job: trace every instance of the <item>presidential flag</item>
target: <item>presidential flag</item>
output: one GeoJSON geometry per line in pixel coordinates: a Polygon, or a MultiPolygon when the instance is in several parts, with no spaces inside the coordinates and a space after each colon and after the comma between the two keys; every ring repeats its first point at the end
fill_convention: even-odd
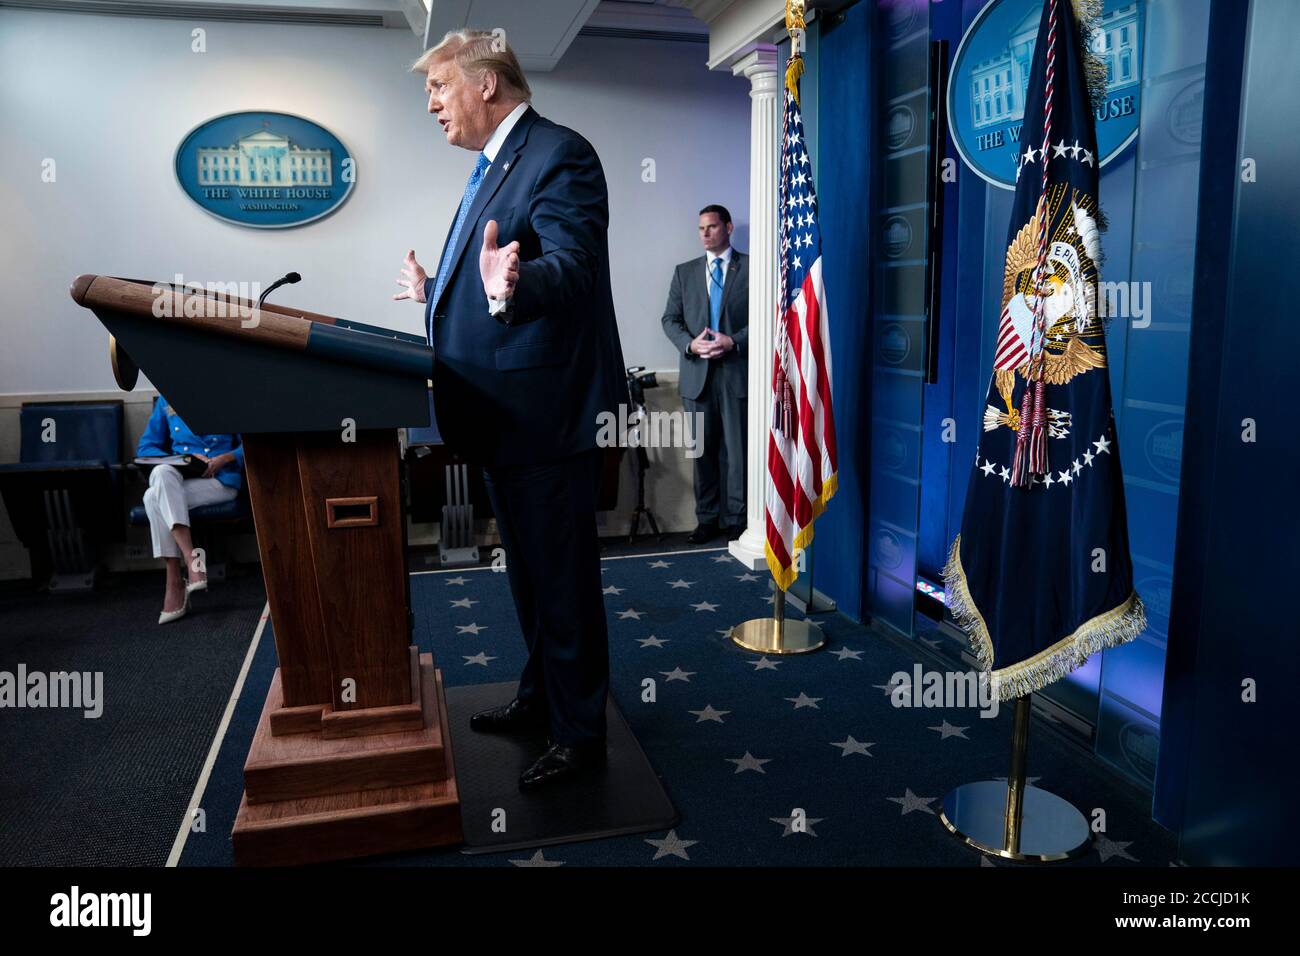
{"type": "Polygon", "coordinates": [[[785,591],[797,576],[796,555],[813,539],[813,523],[837,489],[837,465],[831,393],[831,361],[816,198],[799,104],[799,78],[802,72],[802,16],[786,14],[794,42],[785,84],[779,191],[779,278],[772,387],[772,417],[768,453],[769,480],[766,492],[766,560],[778,587],[785,591]]]}
{"type": "Polygon", "coordinates": [[[953,544],[945,572],[949,609],[968,635],[973,651],[1003,700],[1022,696],[1061,678],[1097,651],[1135,638],[1146,627],[1143,605],[1133,586],[1122,478],[1108,376],[1105,332],[1096,307],[1102,224],[1098,206],[1099,163],[1093,114],[1095,96],[1104,91],[1105,69],[1084,45],[1089,25],[1100,12],[1100,0],[1044,0],[1015,163],[1017,172],[991,378],[960,532],[953,544]]]}

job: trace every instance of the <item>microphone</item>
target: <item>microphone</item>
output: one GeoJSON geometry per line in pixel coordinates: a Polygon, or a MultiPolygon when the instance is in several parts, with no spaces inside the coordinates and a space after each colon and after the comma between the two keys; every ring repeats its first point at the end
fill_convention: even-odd
{"type": "Polygon", "coordinates": [[[295,272],[290,272],[275,281],[268,287],[264,290],[257,301],[258,310],[271,292],[283,285],[297,283],[301,281],[301,277],[299,273],[295,272]]]}

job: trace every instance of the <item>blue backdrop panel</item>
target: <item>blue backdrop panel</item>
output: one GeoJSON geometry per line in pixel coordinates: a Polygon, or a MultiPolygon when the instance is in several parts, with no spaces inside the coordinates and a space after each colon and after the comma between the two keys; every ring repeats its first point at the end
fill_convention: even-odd
{"type": "Polygon", "coordinates": [[[815,587],[834,598],[840,611],[860,620],[865,616],[864,586],[866,511],[871,460],[870,394],[871,384],[868,308],[869,279],[865,258],[869,247],[870,157],[869,115],[872,98],[869,64],[870,18],[867,4],[858,4],[837,25],[817,32],[816,52],[819,69],[804,76],[804,89],[816,89],[816,116],[831,135],[817,138],[815,155],[820,222],[826,240],[823,245],[823,272],[827,296],[833,369],[833,395],[839,463],[839,489],[823,518],[817,522],[813,575],[815,587]]]}
{"type": "Polygon", "coordinates": [[[1297,772],[1288,730],[1299,673],[1289,587],[1300,575],[1295,480],[1300,464],[1293,421],[1300,331],[1289,309],[1278,306],[1278,291],[1300,260],[1300,186],[1295,175],[1295,130],[1300,124],[1300,67],[1292,49],[1300,28],[1300,7],[1290,0],[1253,0],[1244,19],[1241,3],[1215,0],[1204,95],[1206,177],[1200,188],[1201,231],[1197,248],[1179,529],[1169,627],[1169,652],[1156,806],[1157,820],[1182,829],[1181,855],[1189,864],[1296,864],[1300,843],[1284,802],[1296,787],[1297,772]],[[1243,181],[1242,163],[1255,163],[1255,181],[1243,181]],[[1248,418],[1257,426],[1255,441],[1242,440],[1248,418]],[[1284,600],[1272,600],[1277,582],[1284,600]]]}

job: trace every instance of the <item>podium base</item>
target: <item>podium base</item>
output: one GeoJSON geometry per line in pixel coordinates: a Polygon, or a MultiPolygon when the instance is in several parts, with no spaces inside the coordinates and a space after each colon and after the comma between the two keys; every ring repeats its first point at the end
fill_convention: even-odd
{"type": "Polygon", "coordinates": [[[1022,862],[1057,862],[1081,856],[1091,848],[1091,834],[1084,815],[1065,799],[1036,787],[1025,787],[1018,849],[1006,847],[1008,783],[1004,781],[983,781],[959,786],[944,796],[940,819],[947,829],[967,844],[989,855],[1022,862]]]}
{"type": "Polygon", "coordinates": [[[270,733],[270,719],[281,703],[278,671],[268,694],[245,768],[246,784],[232,833],[235,865],[295,865],[462,843],[460,803],[450,742],[442,680],[429,654],[419,655],[421,700],[426,723],[417,731],[331,739],[305,734],[275,737],[270,733]]]}

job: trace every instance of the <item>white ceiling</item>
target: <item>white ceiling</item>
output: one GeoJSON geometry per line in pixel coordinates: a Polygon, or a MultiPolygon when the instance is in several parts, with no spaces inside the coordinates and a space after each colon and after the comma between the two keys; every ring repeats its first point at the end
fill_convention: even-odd
{"type": "Polygon", "coordinates": [[[0,6],[52,9],[67,12],[161,18],[380,27],[410,29],[430,47],[448,31],[468,27],[503,30],[526,71],[551,71],[580,31],[597,36],[652,37],[676,40],[707,40],[707,27],[688,10],[689,0],[455,0],[0,0],[0,6]]]}

